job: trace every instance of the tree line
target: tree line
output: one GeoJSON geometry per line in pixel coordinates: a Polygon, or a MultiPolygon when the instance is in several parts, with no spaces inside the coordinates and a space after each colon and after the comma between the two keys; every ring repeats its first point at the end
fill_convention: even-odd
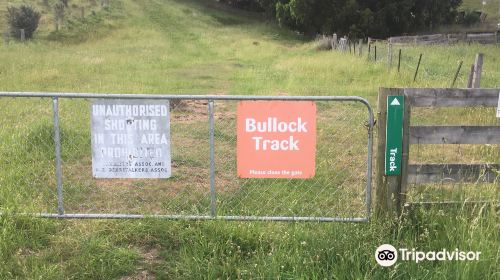
{"type": "Polygon", "coordinates": [[[421,31],[431,31],[438,26],[455,22],[458,14],[457,10],[463,0],[218,0],[218,1],[238,8],[252,11],[265,12],[270,18],[274,18],[282,25],[311,36],[317,34],[329,34],[336,33],[358,38],[370,36],[379,38],[421,31]]]}

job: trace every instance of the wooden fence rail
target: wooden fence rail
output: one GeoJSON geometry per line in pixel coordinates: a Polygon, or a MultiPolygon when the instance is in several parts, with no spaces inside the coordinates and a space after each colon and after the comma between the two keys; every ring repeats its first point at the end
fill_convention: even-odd
{"type": "Polygon", "coordinates": [[[500,144],[500,126],[410,126],[410,144],[500,144]]]}
{"type": "Polygon", "coordinates": [[[495,44],[500,43],[500,31],[491,31],[489,32],[473,32],[450,34],[436,34],[428,35],[408,36],[404,36],[390,37],[388,40],[389,43],[394,44],[398,44],[402,45],[407,44],[418,44],[422,45],[437,44],[448,44],[462,42],[470,43],[491,44],[495,44]]]}
{"type": "Polygon", "coordinates": [[[394,211],[399,213],[406,198],[408,184],[441,183],[472,182],[500,182],[500,163],[482,163],[478,164],[460,163],[430,164],[409,164],[409,151],[410,145],[443,144],[469,144],[480,145],[491,144],[496,145],[500,144],[500,126],[489,125],[485,126],[466,126],[462,125],[454,126],[445,125],[441,126],[411,126],[411,118],[412,108],[419,107],[437,108],[442,107],[497,107],[499,100],[500,89],[453,89],[381,88],[379,92],[378,113],[378,129],[377,174],[377,213],[394,211]],[[398,95],[405,97],[404,111],[401,174],[393,176],[387,176],[384,172],[386,133],[387,96],[398,95]]]}
{"type": "Polygon", "coordinates": [[[500,164],[410,164],[408,168],[408,183],[413,184],[440,183],[459,182],[486,182],[493,183],[497,179],[500,168],[500,164]]]}

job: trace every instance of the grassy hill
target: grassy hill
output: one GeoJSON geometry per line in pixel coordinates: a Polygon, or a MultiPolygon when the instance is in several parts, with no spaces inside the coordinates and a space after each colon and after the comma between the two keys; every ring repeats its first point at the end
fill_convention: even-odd
{"type": "MultiPolygon", "coordinates": [[[[174,92],[178,93],[197,92],[201,93],[216,92],[247,94],[276,94],[283,91],[292,94],[333,94],[371,96],[379,86],[409,85],[419,52],[425,52],[422,68],[424,78],[414,86],[445,86],[449,84],[459,59],[472,64],[475,53],[480,50],[486,53],[484,87],[493,87],[499,84],[495,78],[499,70],[496,66],[497,48],[493,46],[453,46],[449,48],[436,47],[433,52],[417,48],[409,48],[402,53],[409,58],[403,61],[403,76],[391,71],[386,71],[385,65],[367,63],[362,59],[337,53],[316,52],[311,44],[303,44],[301,38],[272,24],[238,12],[222,12],[208,5],[188,1],[176,2],[148,1],[116,1],[109,11],[102,11],[92,23],[76,23],[57,34],[40,34],[40,39],[25,46],[12,45],[4,49],[1,55],[4,74],[0,78],[3,89],[26,90],[26,84],[32,90],[155,93],[160,92],[174,92]],[[22,49],[22,60],[17,59],[22,49]],[[38,65],[34,69],[28,65],[38,65]],[[17,71],[27,67],[27,71],[17,71]]],[[[466,84],[467,74],[463,70],[459,78],[459,85],[466,84]]],[[[384,46],[379,48],[379,53],[385,50],[384,46]]]]}
{"type": "Polygon", "coordinates": [[[469,10],[484,11],[487,15],[486,21],[491,24],[492,27],[495,27],[497,23],[500,23],[500,1],[494,0],[463,0],[461,8],[465,10],[469,10]],[[484,1],[484,6],[483,4],[484,1]]]}
{"type": "MultiPolygon", "coordinates": [[[[376,62],[345,53],[316,51],[315,44],[256,15],[221,7],[208,0],[111,0],[111,6],[105,10],[86,1],[70,1],[72,15],[60,32],[53,34],[49,8],[45,11],[46,19],[34,41],[23,44],[16,42],[0,46],[0,91],[52,91],[56,92],[216,94],[271,95],[359,95],[375,103],[380,86],[447,87],[451,82],[459,60],[471,65],[477,51],[485,54],[482,87],[500,87],[500,49],[496,46],[464,45],[404,48],[401,74],[382,61],[376,62]],[[96,12],[78,20],[78,8],[73,5],[87,5],[96,12]],[[417,82],[412,81],[419,53],[424,54],[417,82]]],[[[499,219],[494,207],[486,206],[473,209],[418,210],[397,221],[377,218],[366,224],[316,223],[208,222],[82,220],[60,221],[1,215],[0,220],[0,279],[169,279],[232,279],[236,278],[325,279],[494,279],[498,278],[499,250],[499,219]],[[483,252],[478,262],[401,262],[389,269],[377,265],[373,257],[375,248],[384,243],[426,251],[456,248],[483,252]]],[[[50,128],[50,102],[46,100],[23,100],[1,99],[0,106],[2,114],[0,137],[0,212],[45,211],[48,202],[54,202],[53,181],[53,164],[50,128]]],[[[110,182],[108,193],[102,193],[86,179],[89,161],[87,100],[62,103],[63,137],[74,142],[63,142],[64,170],[66,175],[65,196],[69,205],[109,211],[130,207],[141,210],[144,203],[119,189],[128,190],[125,182],[110,182]]],[[[441,121],[499,124],[492,111],[468,110],[461,111],[446,110],[414,114],[414,122],[421,123],[441,121]]],[[[172,131],[182,136],[186,163],[193,167],[186,174],[201,170],[196,155],[206,152],[192,140],[204,137],[205,118],[200,118],[172,131]]],[[[462,159],[494,162],[500,157],[498,146],[475,148],[459,147],[462,159]]],[[[216,135],[224,153],[231,154],[234,137],[230,126],[216,135]]],[[[498,185],[493,184],[486,192],[461,188],[469,195],[489,195],[498,201],[498,185]]],[[[259,199],[249,197],[242,205],[258,210],[264,204],[259,199]]],[[[353,199],[339,199],[327,207],[348,208],[353,199]]],[[[347,119],[349,108],[331,112],[338,120],[347,119]]],[[[467,83],[467,73],[463,69],[456,84],[462,87],[467,83]]],[[[290,201],[276,201],[292,208],[297,197],[289,196],[290,201]]],[[[445,159],[456,159],[457,151],[445,151],[445,159]]],[[[143,183],[132,186],[138,190],[156,187],[143,183]]],[[[385,57],[385,45],[379,44],[379,57],[385,57]]],[[[43,8],[40,1],[23,1],[43,8]]],[[[189,207],[191,202],[179,201],[189,207]]]]}

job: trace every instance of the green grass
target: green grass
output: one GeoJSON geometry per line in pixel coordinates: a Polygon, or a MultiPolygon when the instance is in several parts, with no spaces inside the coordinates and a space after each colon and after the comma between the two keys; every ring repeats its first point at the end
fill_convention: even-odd
{"type": "MultiPolygon", "coordinates": [[[[366,58],[335,52],[317,52],[314,44],[253,14],[221,8],[210,1],[124,0],[114,1],[108,10],[96,8],[96,13],[82,20],[73,18],[57,33],[52,32],[51,21],[45,22],[33,41],[23,44],[16,42],[0,47],[0,91],[48,91],[61,92],[279,95],[355,95],[365,97],[375,106],[379,87],[448,87],[460,59],[465,62],[456,85],[465,87],[468,69],[478,51],[485,54],[482,87],[500,88],[499,48],[495,46],[469,45],[404,47],[401,73],[394,68],[388,69],[386,61],[370,62],[366,58]],[[424,55],[417,81],[412,81],[419,53],[424,55]]],[[[0,279],[114,279],[151,276],[161,279],[244,279],[267,278],[290,279],[495,279],[499,277],[499,223],[496,208],[487,206],[473,209],[416,210],[408,213],[399,221],[375,219],[365,224],[338,223],[190,222],[148,220],[116,221],[59,221],[0,215],[0,279]],[[456,249],[482,251],[480,262],[399,262],[392,269],[378,266],[373,257],[375,248],[384,243],[422,250],[456,249]]],[[[318,103],[318,176],[312,181],[271,180],[240,180],[235,178],[234,102],[216,102],[217,181],[219,188],[220,214],[322,215],[363,215],[364,156],[366,148],[365,113],[360,106],[318,103]]],[[[207,214],[209,208],[207,127],[206,104],[199,103],[172,110],[173,177],[168,180],[93,180],[90,173],[89,100],[60,100],[66,208],[72,212],[170,213],[207,214]]],[[[56,211],[54,166],[50,100],[3,98],[0,102],[0,125],[0,211],[6,213],[56,211]]],[[[454,123],[499,125],[491,109],[432,110],[415,111],[412,121],[416,124],[454,123]]],[[[499,146],[421,148],[413,154],[423,161],[465,160],[472,162],[493,162],[498,159],[499,146]]],[[[415,198],[429,200],[445,198],[498,198],[498,184],[473,186],[464,185],[455,193],[426,186],[415,191],[415,198]]],[[[379,44],[377,56],[386,58],[386,45],[379,44]]],[[[41,8],[41,1],[27,1],[41,8]]],[[[86,1],[69,1],[77,6],[86,1]]]]}
{"type": "Polygon", "coordinates": [[[498,20],[500,20],[500,2],[496,0],[463,0],[463,2],[461,8],[465,10],[480,11],[484,11],[487,15],[487,19],[486,17],[487,22],[489,22],[495,24],[499,23],[498,20]],[[481,4],[485,1],[485,5],[481,4]]]}
{"type": "Polygon", "coordinates": [[[2,278],[42,278],[65,279],[69,278],[90,279],[108,279],[143,271],[162,279],[268,278],[303,279],[378,279],[395,278],[428,279],[472,279],[479,275],[484,279],[494,279],[498,277],[498,219],[491,215],[492,209],[485,207],[451,217],[442,211],[415,211],[398,223],[373,221],[369,224],[266,223],[224,222],[163,222],[150,220],[113,222],[107,221],[61,222],[3,217],[1,221],[4,229],[20,231],[22,235],[2,235],[2,243],[9,248],[1,248],[7,262],[0,270],[2,278]],[[372,256],[376,247],[384,243],[390,243],[397,247],[424,250],[455,249],[481,251],[481,262],[400,262],[393,268],[385,269],[378,266],[372,256]]]}

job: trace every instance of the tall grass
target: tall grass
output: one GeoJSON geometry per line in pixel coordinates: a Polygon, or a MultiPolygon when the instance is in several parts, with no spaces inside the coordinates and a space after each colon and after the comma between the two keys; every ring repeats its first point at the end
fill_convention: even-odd
{"type": "Polygon", "coordinates": [[[110,279],[123,275],[140,275],[144,271],[161,279],[271,278],[294,279],[300,278],[315,279],[397,279],[401,278],[424,279],[496,279],[498,275],[498,218],[494,213],[495,209],[488,206],[480,206],[472,210],[460,211],[458,216],[456,210],[415,210],[402,218],[400,222],[375,220],[368,224],[274,223],[220,222],[168,222],[150,220],[136,221],[115,221],[57,222],[26,218],[2,217],[2,260],[4,265],[0,271],[1,278],[56,278],[110,279]],[[373,257],[376,248],[386,242],[398,248],[405,248],[423,251],[456,250],[482,252],[479,261],[464,262],[460,261],[424,262],[398,261],[394,267],[384,268],[377,265],[373,257]]]}

